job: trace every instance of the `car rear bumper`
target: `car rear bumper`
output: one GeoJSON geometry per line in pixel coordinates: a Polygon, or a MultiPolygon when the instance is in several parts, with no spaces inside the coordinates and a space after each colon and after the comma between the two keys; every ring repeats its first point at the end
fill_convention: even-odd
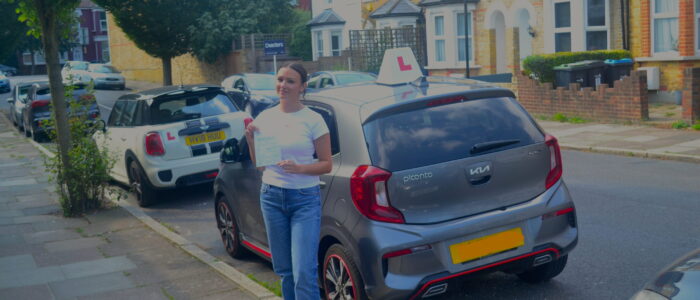
{"type": "Polygon", "coordinates": [[[500,210],[437,224],[419,225],[393,224],[368,221],[360,221],[353,231],[353,240],[362,242],[362,247],[354,246],[359,260],[358,267],[363,275],[368,296],[377,299],[397,299],[422,298],[427,292],[435,292],[433,287],[447,282],[446,292],[454,288],[455,284],[449,285],[449,280],[479,272],[485,272],[503,269],[518,271],[533,266],[534,260],[547,255],[552,259],[558,259],[573,249],[577,243],[578,233],[575,214],[575,210],[566,210],[574,207],[565,184],[561,182],[533,200],[500,210]],[[524,244],[518,247],[461,263],[453,263],[451,246],[506,231],[520,227],[524,237],[524,244]],[[410,254],[384,259],[382,255],[410,248],[421,249],[410,254]],[[556,215],[557,211],[570,211],[566,214],[556,215]]]}
{"type": "Polygon", "coordinates": [[[170,188],[187,186],[211,182],[213,181],[218,173],[219,161],[219,152],[207,155],[172,161],[167,161],[157,157],[150,158],[141,163],[152,185],[157,188],[170,188]]]}

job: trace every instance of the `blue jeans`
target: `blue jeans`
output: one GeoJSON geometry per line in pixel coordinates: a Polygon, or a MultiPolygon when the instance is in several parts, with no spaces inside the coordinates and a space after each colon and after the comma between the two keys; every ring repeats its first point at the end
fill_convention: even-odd
{"type": "Polygon", "coordinates": [[[262,183],[260,200],[272,257],[273,269],[282,279],[282,293],[285,300],[319,300],[320,296],[317,278],[317,257],[320,234],[320,220],[321,206],[319,186],[301,189],[286,189],[262,183]]]}

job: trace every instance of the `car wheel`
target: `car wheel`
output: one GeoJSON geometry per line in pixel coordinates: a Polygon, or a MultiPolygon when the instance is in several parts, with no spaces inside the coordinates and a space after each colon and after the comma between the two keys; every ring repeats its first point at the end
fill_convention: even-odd
{"type": "Polygon", "coordinates": [[[28,129],[25,123],[23,123],[22,129],[23,133],[24,131],[25,137],[29,137],[31,136],[31,132],[28,129]]]}
{"type": "Polygon", "coordinates": [[[561,273],[565,267],[568,259],[568,255],[563,256],[563,257],[540,266],[534,267],[516,275],[522,280],[529,283],[540,283],[548,281],[561,273]]]}
{"type": "Polygon", "coordinates": [[[246,252],[241,244],[239,231],[234,213],[223,197],[222,197],[217,201],[216,212],[217,227],[220,233],[226,251],[232,258],[241,258],[245,256],[246,252]]]}
{"type": "Polygon", "coordinates": [[[137,201],[140,207],[145,207],[151,205],[155,202],[156,196],[155,190],[152,188],[139,164],[134,160],[130,162],[129,169],[129,177],[130,185],[133,191],[136,195],[137,201]]]}
{"type": "Polygon", "coordinates": [[[125,85],[121,85],[120,87],[119,85],[119,90],[125,90],[125,85]]]}
{"type": "Polygon", "coordinates": [[[364,284],[354,261],[346,248],[339,244],[335,244],[330,247],[325,255],[322,273],[323,288],[325,292],[325,299],[339,300],[352,299],[367,299],[364,290],[364,284]]]}
{"type": "Polygon", "coordinates": [[[33,128],[31,130],[31,136],[34,141],[38,143],[42,141],[41,140],[38,134],[35,132],[33,128]]]}

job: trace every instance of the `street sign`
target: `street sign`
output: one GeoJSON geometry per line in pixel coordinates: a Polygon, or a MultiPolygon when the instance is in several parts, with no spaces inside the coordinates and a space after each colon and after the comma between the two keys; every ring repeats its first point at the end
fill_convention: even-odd
{"type": "Polygon", "coordinates": [[[265,40],[264,43],[264,56],[278,55],[285,54],[285,41],[283,40],[265,40]]]}

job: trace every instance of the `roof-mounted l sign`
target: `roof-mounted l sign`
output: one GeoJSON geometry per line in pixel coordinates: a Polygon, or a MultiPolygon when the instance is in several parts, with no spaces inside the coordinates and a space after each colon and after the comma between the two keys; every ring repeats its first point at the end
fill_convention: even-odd
{"type": "Polygon", "coordinates": [[[385,51],[377,82],[382,84],[391,85],[403,84],[415,81],[423,75],[415,57],[411,49],[407,47],[399,48],[389,49],[385,51]]]}

